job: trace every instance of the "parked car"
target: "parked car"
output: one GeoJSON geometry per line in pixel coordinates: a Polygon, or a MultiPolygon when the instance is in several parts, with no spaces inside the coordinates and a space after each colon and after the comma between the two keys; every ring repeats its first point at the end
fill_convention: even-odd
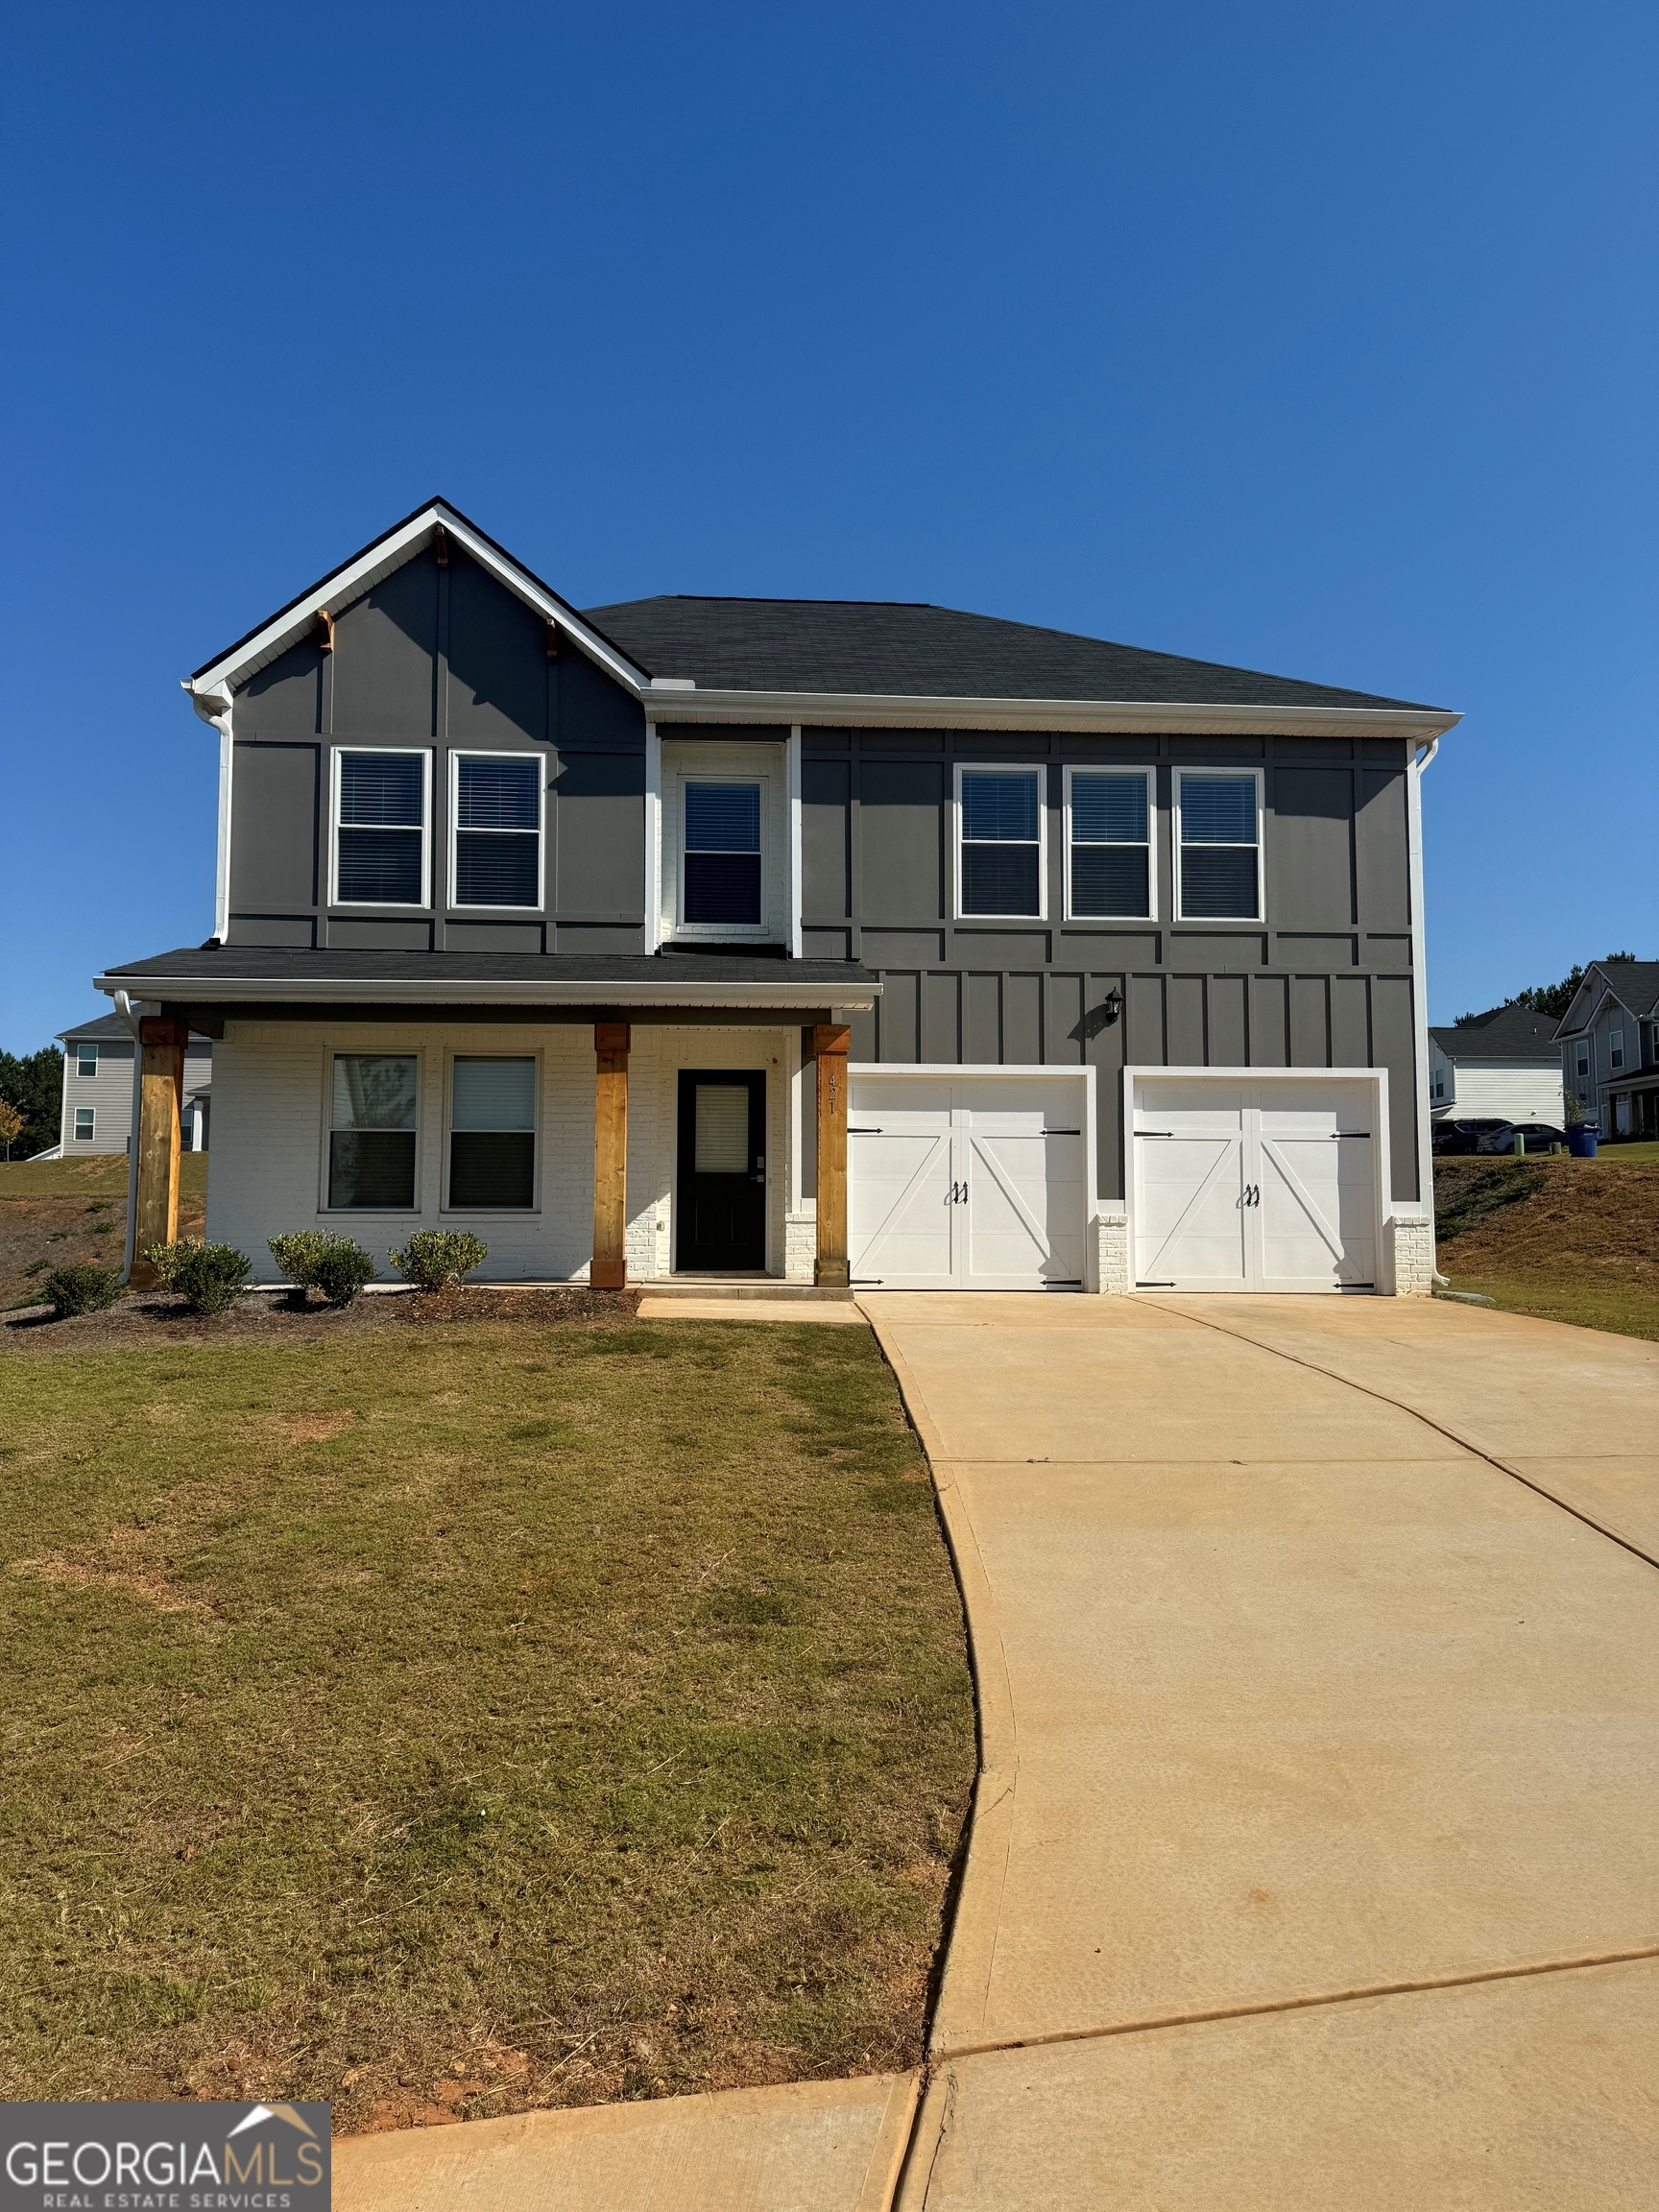
{"type": "Polygon", "coordinates": [[[1536,1122],[1518,1124],[1503,1122],[1480,1137],[1475,1148],[1478,1152],[1494,1154],[1513,1151],[1516,1137],[1523,1138],[1527,1152],[1548,1150],[1551,1145],[1565,1145],[1567,1142],[1565,1132],[1547,1124],[1536,1122]]]}
{"type": "Polygon", "coordinates": [[[1491,1133],[1511,1126],[1500,1118],[1468,1118],[1437,1122],[1432,1125],[1431,1149],[1435,1156],[1472,1154],[1479,1148],[1481,1140],[1491,1133]]]}

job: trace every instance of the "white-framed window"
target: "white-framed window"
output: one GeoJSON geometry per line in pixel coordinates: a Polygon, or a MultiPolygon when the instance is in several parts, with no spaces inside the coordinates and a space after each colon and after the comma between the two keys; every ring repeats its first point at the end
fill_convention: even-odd
{"type": "Polygon", "coordinates": [[[431,793],[431,756],[428,751],[338,748],[333,753],[331,904],[421,907],[429,904],[431,793]]]}
{"type": "Polygon", "coordinates": [[[544,761],[537,753],[450,753],[450,902],[454,907],[539,909],[544,904],[544,761]]]}
{"type": "Polygon", "coordinates": [[[449,1125],[445,1206],[450,1211],[529,1211],[536,1206],[537,1061],[534,1055],[456,1055],[449,1067],[449,1125]]]}
{"type": "Polygon", "coordinates": [[[1068,919],[1156,918],[1156,887],[1152,834],[1156,823],[1154,771],[1149,768],[1114,769],[1066,768],[1066,909],[1068,919]]]}
{"type": "Polygon", "coordinates": [[[1177,919],[1262,921],[1264,915],[1262,830],[1262,770],[1176,770],[1174,778],[1177,919]]]}
{"type": "Polygon", "coordinates": [[[78,1077],[94,1077],[98,1074],[99,1059],[99,1047],[96,1042],[78,1042],[76,1048],[76,1073],[78,1077]]]}
{"type": "Polygon", "coordinates": [[[1433,1085],[1433,1096],[1437,1099],[1443,1098],[1445,1094],[1445,1086],[1443,1077],[1436,1074],[1433,1085]]]}
{"type": "Polygon", "coordinates": [[[713,927],[757,930],[764,926],[766,897],[762,847],[763,780],[729,776],[685,774],[682,779],[679,923],[691,929],[713,927]]]}
{"type": "Polygon", "coordinates": [[[1044,791],[1045,768],[1034,766],[958,765],[955,770],[956,834],[955,878],[957,918],[1043,919],[1046,912],[1046,888],[1044,791]]]}
{"type": "Polygon", "coordinates": [[[95,1140],[95,1110],[91,1108],[75,1108],[74,1113],[74,1141],[78,1142],[88,1142],[95,1140]]]}
{"type": "Polygon", "coordinates": [[[415,1053],[333,1053],[330,1063],[330,1116],[326,1169],[326,1209],[417,1212],[419,1058],[415,1053]]]}
{"type": "Polygon", "coordinates": [[[1575,1046],[1575,1073],[1580,1078],[1588,1078],[1591,1067],[1589,1043],[1585,1039],[1575,1046]]]}
{"type": "Polygon", "coordinates": [[[1609,1031],[1609,1064],[1612,1069],[1622,1069],[1624,1064],[1624,1034],[1622,1026],[1609,1031]]]}

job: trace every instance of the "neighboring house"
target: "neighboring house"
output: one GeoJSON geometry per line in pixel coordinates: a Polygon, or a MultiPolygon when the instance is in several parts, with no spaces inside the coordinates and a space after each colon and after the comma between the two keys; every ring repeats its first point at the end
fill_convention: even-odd
{"type": "Polygon", "coordinates": [[[1505,1005],[1456,1025],[1429,1030],[1431,1116],[1432,1120],[1488,1118],[1517,1122],[1543,1122],[1559,1130],[1563,1120],[1562,1070],[1553,1020],[1518,1005],[1505,1005]]]}
{"type": "MultiPolygon", "coordinates": [[[[142,1003],[147,1066],[164,1070],[191,1023],[216,1038],[210,1236],[241,1245],[269,1281],[271,1234],[313,1225],[356,1234],[377,1258],[417,1227],[473,1227],[489,1243],[488,1279],[620,1281],[745,1272],[825,1286],[1428,1289],[1431,1260],[1418,777],[1455,713],[919,604],[658,597],[579,613],[443,501],[414,514],[186,680],[194,706],[219,733],[218,876],[212,939],[108,970],[98,986],[142,1003]]],[[[168,1193],[140,1166],[141,1249],[164,1233],[168,1193]]]]}
{"type": "Polygon", "coordinates": [[[1596,1121],[1604,1137],[1659,1137],[1659,961],[1596,961],[1590,963],[1576,994],[1555,1031],[1566,1082],[1588,1119],[1596,1121]]]}
{"type": "MultiPolygon", "coordinates": [[[[58,1033],[64,1051],[60,1144],[42,1158],[88,1154],[128,1152],[133,1123],[134,1039],[120,1016],[110,1013],[58,1033]]],[[[212,1046],[209,1038],[192,1035],[185,1063],[185,1099],[196,1085],[205,1089],[210,1075],[212,1046]]],[[[181,1125],[182,1148],[206,1149],[206,1117],[190,1111],[187,1103],[181,1125]]]]}

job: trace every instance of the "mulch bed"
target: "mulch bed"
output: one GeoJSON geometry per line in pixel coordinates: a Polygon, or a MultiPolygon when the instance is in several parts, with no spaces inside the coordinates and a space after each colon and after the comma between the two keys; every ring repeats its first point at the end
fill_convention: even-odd
{"type": "Polygon", "coordinates": [[[578,1285],[567,1289],[466,1286],[436,1293],[368,1294],[340,1310],[301,1301],[293,1293],[248,1293],[224,1314],[204,1317],[191,1314],[178,1296],[163,1292],[129,1294],[106,1310],[57,1320],[45,1307],[0,1315],[0,1348],[14,1351],[87,1350],[162,1342],[199,1344],[249,1341],[320,1343],[383,1329],[474,1321],[604,1325],[633,1320],[641,1294],[637,1291],[593,1291],[578,1285]]]}

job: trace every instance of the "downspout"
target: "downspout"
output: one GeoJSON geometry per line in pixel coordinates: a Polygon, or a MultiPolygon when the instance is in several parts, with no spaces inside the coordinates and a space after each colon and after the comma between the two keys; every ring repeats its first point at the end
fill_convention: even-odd
{"type": "Polygon", "coordinates": [[[1420,1202],[1425,1206],[1429,1232],[1431,1286],[1441,1288],[1449,1287],[1449,1280],[1438,1272],[1435,1235],[1428,1055],[1426,936],[1421,778],[1436,757],[1440,740],[1436,734],[1411,759],[1408,791],[1409,880],[1413,975],[1416,998],[1415,1083],[1420,1202]]]}
{"type": "Polygon", "coordinates": [[[220,738],[214,912],[210,944],[225,945],[228,935],[229,885],[233,749],[232,729],[233,698],[228,686],[222,685],[214,692],[197,693],[189,680],[181,680],[196,713],[217,731],[220,738]]]}
{"type": "Polygon", "coordinates": [[[132,1037],[134,1046],[129,1150],[129,1178],[127,1218],[123,1264],[123,1281],[130,1279],[135,1254],[135,1231],[142,1065],[142,1048],[140,1020],[132,1005],[128,992],[122,988],[113,994],[114,1010],[132,1037]]]}

